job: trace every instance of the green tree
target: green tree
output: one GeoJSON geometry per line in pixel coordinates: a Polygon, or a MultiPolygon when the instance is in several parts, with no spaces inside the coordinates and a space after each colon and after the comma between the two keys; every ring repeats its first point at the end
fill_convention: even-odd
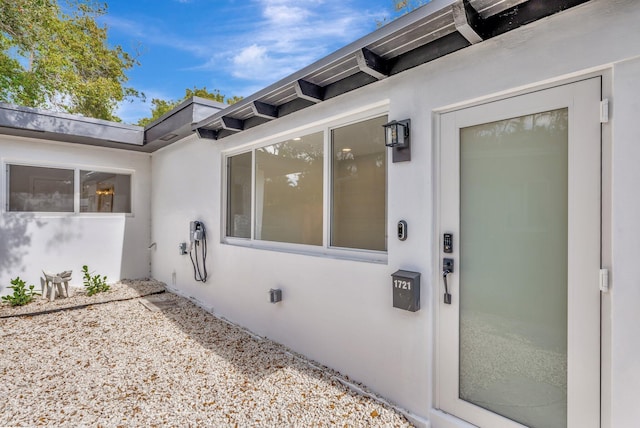
{"type": "Polygon", "coordinates": [[[212,100],[219,102],[225,102],[225,96],[221,94],[219,90],[215,89],[214,88],[213,92],[208,91],[206,87],[198,88],[195,87],[192,89],[187,88],[185,91],[185,96],[179,101],[195,96],[212,100]]]}
{"type": "Polygon", "coordinates": [[[421,6],[430,0],[393,0],[394,10],[396,13],[405,14],[421,6]]]}
{"type": "Polygon", "coordinates": [[[96,20],[107,12],[107,5],[93,0],[60,0],[61,4],[56,0],[1,0],[0,5],[0,101],[32,107],[41,107],[108,120],[120,120],[113,114],[117,104],[128,98],[145,96],[132,88],[124,86],[128,79],[125,72],[137,64],[137,60],[119,46],[109,47],[107,43],[107,27],[98,25],[96,20]]]}
{"type": "Polygon", "coordinates": [[[179,104],[179,101],[169,101],[156,98],[151,99],[152,110],[151,113],[152,113],[151,117],[144,118],[140,119],[136,124],[139,126],[145,126],[159,118],[179,104]]]}
{"type": "Polygon", "coordinates": [[[156,120],[171,110],[183,101],[194,96],[208,99],[227,104],[233,104],[243,99],[242,97],[237,96],[227,97],[220,93],[220,91],[216,89],[211,92],[205,87],[201,88],[194,87],[193,89],[187,88],[185,91],[185,96],[178,100],[165,100],[154,98],[151,101],[152,106],[151,111],[151,115],[152,116],[140,119],[137,123],[138,126],[144,126],[156,120]]]}
{"type": "Polygon", "coordinates": [[[429,2],[431,0],[391,0],[393,7],[392,14],[385,18],[376,22],[377,26],[380,27],[387,24],[392,21],[401,16],[408,13],[429,2]]]}

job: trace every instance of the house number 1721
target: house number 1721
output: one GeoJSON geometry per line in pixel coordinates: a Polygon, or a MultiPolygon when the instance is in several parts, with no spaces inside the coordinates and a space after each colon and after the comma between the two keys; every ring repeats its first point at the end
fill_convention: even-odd
{"type": "Polygon", "coordinates": [[[400,289],[407,290],[411,290],[411,281],[402,280],[394,279],[394,287],[400,289]]]}

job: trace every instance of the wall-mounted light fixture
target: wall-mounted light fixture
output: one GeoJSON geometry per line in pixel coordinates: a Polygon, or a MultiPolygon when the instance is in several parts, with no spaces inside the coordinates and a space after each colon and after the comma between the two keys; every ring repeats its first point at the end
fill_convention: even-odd
{"type": "Polygon", "coordinates": [[[398,121],[394,120],[384,125],[385,131],[385,146],[392,148],[393,158],[393,162],[410,161],[411,157],[410,146],[410,119],[398,121]]]}

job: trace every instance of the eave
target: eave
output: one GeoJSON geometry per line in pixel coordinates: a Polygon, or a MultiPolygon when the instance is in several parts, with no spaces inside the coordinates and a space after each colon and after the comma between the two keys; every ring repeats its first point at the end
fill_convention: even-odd
{"type": "Polygon", "coordinates": [[[590,0],[433,0],[424,6],[395,20],[360,39],[230,106],[198,97],[189,98],[160,118],[143,128],[135,126],[55,112],[0,103],[0,134],[11,135],[151,153],[197,132],[199,137],[218,140],[264,124],[389,77],[521,27],[530,23],[584,3],[590,0]]]}
{"type": "Polygon", "coordinates": [[[201,138],[220,139],[236,134],[317,104],[447,55],[588,1],[584,0],[432,0],[431,2],[333,53],[195,124],[193,128],[201,138]]]}
{"type": "Polygon", "coordinates": [[[144,142],[144,128],[137,126],[51,111],[41,109],[17,106],[0,102],[0,134],[42,139],[42,140],[57,141],[113,148],[122,148],[130,150],[142,150],[144,142]]]}
{"type": "Polygon", "coordinates": [[[0,102],[0,134],[95,146],[122,149],[150,153],[193,134],[193,124],[223,109],[226,105],[218,102],[198,97],[190,97],[161,117],[144,127],[102,120],[41,109],[18,106],[0,102]]]}

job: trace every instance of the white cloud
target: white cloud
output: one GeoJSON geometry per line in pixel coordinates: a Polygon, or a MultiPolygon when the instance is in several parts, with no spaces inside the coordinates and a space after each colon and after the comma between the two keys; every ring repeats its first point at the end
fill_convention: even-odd
{"type": "Polygon", "coordinates": [[[245,48],[233,58],[233,76],[241,78],[251,78],[258,71],[264,69],[265,65],[270,62],[267,56],[267,49],[254,44],[245,48]]]}
{"type": "Polygon", "coordinates": [[[377,15],[354,9],[346,0],[254,0],[253,4],[260,9],[261,20],[248,29],[241,39],[233,40],[231,44],[233,48],[214,56],[205,66],[207,68],[226,63],[219,60],[226,55],[228,59],[229,71],[233,76],[254,82],[271,83],[305,66],[363,35],[372,29],[377,15]]]}
{"type": "MultiPolygon", "coordinates": [[[[220,7],[216,6],[216,19],[206,26],[188,36],[177,27],[173,29],[165,23],[146,18],[129,17],[125,19],[107,15],[108,26],[130,35],[147,46],[165,46],[189,53],[195,59],[200,61],[200,65],[193,66],[186,65],[188,61],[181,61],[182,69],[195,72],[210,72],[213,85],[224,93],[250,95],[250,89],[263,87],[312,63],[316,60],[349,43],[374,29],[376,20],[381,19],[385,12],[366,10],[349,0],[247,0],[220,7]]],[[[202,16],[209,16],[211,11],[202,5],[202,16]]],[[[144,52],[140,59],[144,62],[144,52]]]]}
{"type": "MultiPolygon", "coordinates": [[[[128,35],[144,45],[156,45],[169,47],[188,52],[198,57],[207,57],[210,53],[212,49],[212,43],[199,40],[194,40],[166,30],[163,23],[157,23],[150,21],[146,22],[142,19],[127,19],[109,15],[105,15],[102,19],[108,26],[112,30],[116,30],[128,35]]],[[[129,47],[125,46],[125,49],[129,47]]]]}
{"type": "Polygon", "coordinates": [[[280,25],[285,24],[289,25],[302,23],[309,17],[310,13],[309,11],[297,6],[292,6],[281,4],[269,4],[265,5],[263,14],[266,19],[271,22],[278,22],[280,25]]]}

